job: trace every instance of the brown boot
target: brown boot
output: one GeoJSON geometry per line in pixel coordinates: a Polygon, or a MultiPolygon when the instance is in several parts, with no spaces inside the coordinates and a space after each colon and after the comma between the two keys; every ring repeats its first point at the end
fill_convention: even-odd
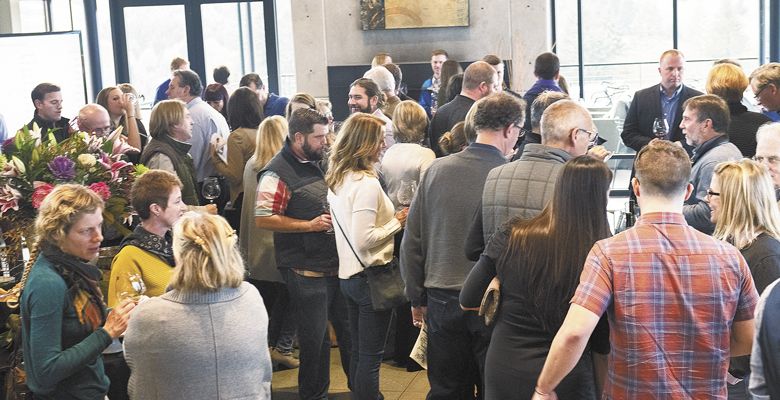
{"type": "Polygon", "coordinates": [[[281,365],[289,369],[298,368],[300,364],[299,360],[293,357],[292,353],[288,354],[285,354],[279,351],[274,347],[269,348],[272,364],[275,368],[276,366],[281,365]]]}

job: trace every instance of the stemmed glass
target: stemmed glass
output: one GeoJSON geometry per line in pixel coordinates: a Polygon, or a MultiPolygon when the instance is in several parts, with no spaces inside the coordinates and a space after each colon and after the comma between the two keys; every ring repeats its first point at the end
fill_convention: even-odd
{"type": "Polygon", "coordinates": [[[668,131],[669,133],[669,128],[668,123],[666,119],[662,117],[657,117],[659,118],[655,118],[653,125],[653,132],[656,138],[661,139],[667,139],[668,131]]]}
{"type": "Polygon", "coordinates": [[[397,193],[397,197],[398,201],[402,208],[409,207],[413,199],[417,189],[417,185],[416,181],[412,180],[402,180],[401,184],[397,193]]]}
{"type": "Polygon", "coordinates": [[[118,282],[118,298],[120,302],[127,298],[131,299],[135,302],[138,302],[146,291],[146,287],[140,275],[136,273],[132,273],[128,272],[121,276],[118,282]]]}
{"type": "Polygon", "coordinates": [[[202,196],[209,201],[210,204],[221,195],[221,190],[218,179],[217,177],[208,177],[204,179],[202,190],[202,196]]]}

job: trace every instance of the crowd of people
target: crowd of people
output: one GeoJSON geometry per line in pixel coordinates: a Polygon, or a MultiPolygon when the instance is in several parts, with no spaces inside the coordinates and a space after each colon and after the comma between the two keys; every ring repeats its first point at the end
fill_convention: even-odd
{"type": "Polygon", "coordinates": [[[53,131],[52,140],[65,141],[75,130],[104,137],[121,125],[127,160],[151,168],[133,182],[130,201],[136,218],[129,236],[112,241],[102,235],[104,200],[83,185],[60,184],[42,202],[35,224],[37,239],[30,243],[31,269],[20,302],[26,380],[36,399],[271,398],[272,371],[298,367],[298,393],[303,400],[328,398],[332,338],[337,340],[341,365],[354,399],[380,400],[380,365],[389,355],[410,372],[421,368],[408,354],[422,327],[427,335],[428,399],[780,398],[780,315],[774,306],[780,299],[780,124],[752,108],[745,92],[767,111],[780,111],[780,64],[768,63],[747,75],[736,61],[719,60],[707,75],[706,94],[684,84],[685,55],[674,48],[659,56],[659,84],[635,92],[620,138],[637,152],[630,184],[631,200],[638,204],[636,225],[614,233],[606,211],[613,176],[605,161],[610,158],[589,111],[568,96],[556,54],[543,52],[534,62],[535,84],[520,95],[505,85],[503,61],[492,54],[463,68],[442,49],[431,52],[432,77],[423,83],[418,101],[408,98],[400,67],[384,52],[373,58],[372,67],[350,85],[346,103],[351,114],[343,121],[334,121],[330,102],[300,92],[288,99],[269,92],[259,74],[246,74],[231,94],[226,89],[230,73],[225,66],[214,69],[214,83],[206,85],[181,57],[171,61],[171,77],[159,86],[147,127],[141,119],[136,90],[128,83],[105,88],[71,120],[61,115],[63,96],[57,84],[41,83],[31,93],[35,114],[29,125],[53,131]],[[393,264],[397,258],[408,302],[392,309],[377,307],[367,268],[393,264]],[[99,270],[91,263],[106,244],[119,245],[104,295],[99,270]],[[485,292],[497,288],[500,295],[497,312],[488,322],[481,316],[485,292]],[[224,194],[213,196],[214,182],[224,194]]]}

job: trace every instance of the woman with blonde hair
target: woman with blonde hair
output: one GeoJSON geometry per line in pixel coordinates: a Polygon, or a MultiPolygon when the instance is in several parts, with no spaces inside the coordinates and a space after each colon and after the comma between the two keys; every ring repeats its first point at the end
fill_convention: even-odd
{"type": "Polygon", "coordinates": [[[42,202],[35,223],[37,240],[32,248],[32,266],[21,297],[20,310],[22,325],[22,337],[27,385],[38,399],[103,399],[109,388],[109,380],[105,373],[101,352],[125,331],[134,304],[130,299],[120,303],[109,313],[106,309],[100,287],[101,274],[97,266],[87,263],[98,256],[102,239],[101,229],[104,204],[99,196],[84,186],[72,184],[60,184],[42,202]]]}
{"type": "Polygon", "coordinates": [[[744,157],[754,157],[756,150],[756,132],[761,125],[771,120],[763,114],[749,111],[741,102],[745,91],[749,84],[748,79],[741,67],[730,63],[722,63],[716,65],[709,71],[705,87],[707,93],[716,95],[724,99],[728,105],[730,116],[730,122],[727,130],[729,141],[736,145],[744,157]]]}
{"type": "Polygon", "coordinates": [[[253,286],[243,281],[245,271],[235,232],[223,217],[189,211],[174,226],[173,249],[177,264],[170,283],[171,291],[140,304],[124,335],[125,357],[132,372],[128,389],[131,398],[146,399],[241,398],[271,399],[271,364],[266,344],[268,319],[261,296],[253,286]]]}
{"type": "Polygon", "coordinates": [[[402,229],[406,220],[408,208],[395,213],[393,204],[383,191],[374,168],[384,148],[384,120],[365,113],[354,113],[344,123],[329,158],[330,166],[325,178],[329,189],[327,195],[334,227],[339,258],[339,270],[340,286],[347,303],[349,326],[352,342],[350,368],[351,389],[355,398],[363,400],[377,400],[382,398],[379,388],[379,373],[392,310],[378,311],[374,310],[364,270],[365,267],[387,264],[393,259],[394,234],[402,229]]]}
{"type": "MultiPolygon", "coordinates": [[[[740,250],[750,269],[757,290],[759,294],[771,283],[780,277],[780,214],[775,197],[774,186],[767,170],[755,161],[745,159],[738,161],[721,163],[716,166],[706,197],[711,209],[711,219],[715,226],[714,237],[729,242],[740,250]]],[[[729,373],[744,380],[735,385],[728,385],[730,398],[735,395],[744,397],[748,392],[746,383],[750,368],[750,356],[731,358],[729,373]]]]}
{"type": "Polygon", "coordinates": [[[266,118],[260,125],[254,155],[247,161],[243,174],[244,202],[241,212],[241,221],[239,233],[239,243],[246,258],[248,275],[247,281],[255,286],[263,297],[270,318],[268,334],[268,341],[272,362],[276,366],[280,364],[288,368],[299,367],[299,362],[293,355],[293,344],[295,333],[295,327],[286,286],[277,266],[275,255],[273,232],[257,227],[255,223],[255,204],[259,173],[283,146],[288,130],[287,120],[279,115],[266,118]]]}
{"type": "Polygon", "coordinates": [[[398,103],[392,117],[392,126],[396,144],[388,149],[381,161],[381,168],[386,185],[387,193],[396,208],[401,205],[398,199],[398,194],[403,182],[410,182],[419,183],[424,173],[435,158],[433,151],[421,145],[427,131],[428,119],[424,109],[414,101],[409,100],[398,103]]]}
{"type": "Polygon", "coordinates": [[[185,103],[179,100],[164,100],[156,104],[152,110],[150,121],[150,134],[152,138],[141,154],[140,162],[151,169],[162,169],[176,174],[182,183],[182,197],[186,205],[199,205],[196,189],[194,163],[189,153],[191,146],[190,141],[192,137],[192,127],[193,123],[185,103]]]}

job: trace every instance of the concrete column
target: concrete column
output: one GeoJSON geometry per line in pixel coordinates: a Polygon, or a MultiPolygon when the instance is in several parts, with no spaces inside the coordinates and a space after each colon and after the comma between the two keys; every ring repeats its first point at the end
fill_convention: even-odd
{"type": "Polygon", "coordinates": [[[18,32],[21,30],[21,20],[19,6],[19,0],[0,0],[0,34],[6,34],[18,32]]]}
{"type": "Polygon", "coordinates": [[[545,1],[525,0],[510,0],[510,19],[512,27],[511,32],[511,58],[513,62],[513,77],[511,86],[521,93],[531,87],[536,80],[533,71],[535,58],[541,53],[549,51],[552,47],[551,38],[551,20],[549,2],[545,1]]]}
{"type": "Polygon", "coordinates": [[[308,93],[316,97],[328,97],[327,58],[327,53],[325,23],[325,0],[296,0],[291,2],[292,21],[296,71],[297,91],[308,93]]]}

